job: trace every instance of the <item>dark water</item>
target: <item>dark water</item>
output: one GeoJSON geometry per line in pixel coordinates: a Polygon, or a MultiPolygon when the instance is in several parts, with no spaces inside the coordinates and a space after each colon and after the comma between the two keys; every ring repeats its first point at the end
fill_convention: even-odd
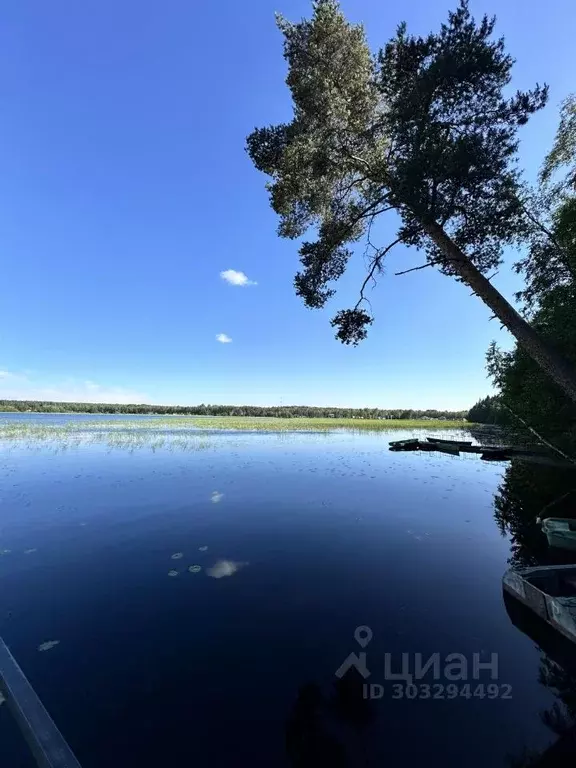
{"type": "MultiPolygon", "coordinates": [[[[539,683],[541,656],[534,643],[511,623],[502,602],[501,579],[512,550],[494,520],[494,497],[505,469],[476,459],[388,452],[387,441],[404,435],[392,434],[272,435],[214,435],[201,451],[111,448],[99,443],[60,449],[54,445],[4,444],[0,469],[0,550],[11,550],[0,557],[0,632],[84,767],[198,766],[383,765],[502,766],[526,748],[542,749],[556,738],[539,716],[556,701],[551,689],[539,683]],[[457,697],[448,698],[449,677],[415,680],[417,695],[385,676],[385,653],[397,672],[404,652],[412,669],[415,656],[462,654],[469,663],[468,679],[457,682],[457,697]],[[357,626],[368,626],[373,636],[365,650],[368,682],[384,686],[381,700],[359,701],[354,680],[347,689],[334,674],[350,654],[363,651],[354,636],[357,626]],[[477,681],[471,678],[474,653],[483,663],[498,655],[498,680],[484,670],[477,681]],[[208,570],[222,559],[230,564],[218,568],[236,572],[215,579],[208,570]],[[56,639],[60,643],[41,653],[37,646],[56,639]],[[487,698],[487,686],[497,684],[496,698],[487,698]],[[200,573],[187,572],[190,565],[202,565],[200,573]]],[[[0,707],[0,766],[31,765],[5,705],[0,707]]]]}

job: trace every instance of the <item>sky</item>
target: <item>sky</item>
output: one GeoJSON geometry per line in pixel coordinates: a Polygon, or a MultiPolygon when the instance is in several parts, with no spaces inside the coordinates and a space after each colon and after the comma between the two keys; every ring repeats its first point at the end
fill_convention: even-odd
{"type": "MultiPolygon", "coordinates": [[[[291,107],[275,10],[293,20],[309,15],[311,5],[303,0],[222,0],[218,3],[191,3],[187,0],[82,0],[21,0],[4,5],[0,44],[0,227],[2,291],[0,298],[0,398],[99,402],[294,404],[396,408],[465,408],[492,390],[484,369],[485,351],[493,338],[507,349],[513,342],[469,289],[430,268],[395,278],[394,272],[423,263],[419,253],[399,248],[389,258],[384,276],[370,296],[375,319],[368,338],[357,348],[340,345],[328,321],[338,309],[354,306],[364,275],[360,252],[338,284],[338,293],[323,310],[308,310],[294,293],[293,278],[298,268],[297,243],[278,239],[276,215],[269,209],[264,177],[253,168],[244,148],[246,135],[255,127],[290,119],[291,107]]],[[[496,13],[510,53],[517,59],[512,86],[525,89],[544,81],[550,84],[550,103],[521,133],[521,163],[532,180],[556,131],[559,103],[573,88],[573,33],[576,23],[576,4],[571,0],[533,0],[471,0],[473,13],[496,13]]],[[[373,50],[385,43],[403,19],[416,34],[439,28],[450,6],[447,0],[411,0],[402,3],[344,0],[342,8],[351,21],[364,23],[373,50]]],[[[519,286],[509,256],[493,283],[510,299],[519,286]]],[[[393,220],[377,228],[383,241],[394,233],[393,220]]]]}

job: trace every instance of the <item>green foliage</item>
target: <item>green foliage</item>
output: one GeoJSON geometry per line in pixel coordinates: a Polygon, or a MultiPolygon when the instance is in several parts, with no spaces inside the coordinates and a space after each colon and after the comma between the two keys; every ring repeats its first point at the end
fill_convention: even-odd
{"type": "MultiPolygon", "coordinates": [[[[518,267],[526,278],[526,287],[521,294],[532,312],[532,325],[543,338],[547,340],[569,361],[576,363],[576,197],[563,196],[546,210],[548,226],[533,235],[527,255],[518,267]]],[[[500,390],[502,403],[540,433],[568,451],[576,451],[576,404],[543,372],[522,347],[517,346],[509,352],[502,352],[492,343],[487,355],[488,371],[500,390]]],[[[504,415],[509,424],[519,427],[519,422],[512,414],[504,415]]]]}
{"type": "MultiPolygon", "coordinates": [[[[247,138],[247,149],[256,167],[272,178],[268,186],[272,208],[280,215],[279,235],[295,239],[314,226],[318,239],[303,242],[299,250],[303,269],[295,278],[296,291],[309,307],[322,307],[335,292],[331,284],[344,273],[354,244],[368,232],[369,277],[379,273],[390,246],[401,242],[424,250],[429,262],[448,274],[456,274],[455,266],[426,235],[427,223],[439,224],[482,272],[498,265],[503,246],[526,234],[527,224],[519,198],[519,181],[515,163],[517,128],[546,103],[547,89],[543,86],[505,98],[513,61],[505,52],[502,40],[493,40],[494,19],[473,20],[464,0],[437,33],[424,37],[408,35],[404,24],[376,58],[371,56],[362,27],[348,23],[335,0],[316,0],[311,19],[292,24],[280,17],[278,24],[284,36],[284,56],[288,63],[288,82],[295,112],[290,123],[257,129],[247,138]],[[372,246],[369,235],[373,221],[392,208],[399,213],[403,224],[394,243],[384,249],[372,246]]],[[[364,294],[355,307],[338,313],[332,321],[342,342],[355,344],[365,337],[371,318],[360,306],[364,294]]]]}
{"type": "MultiPolygon", "coordinates": [[[[500,392],[502,402],[542,435],[567,451],[576,450],[576,404],[553,382],[521,347],[517,345],[511,352],[502,352],[492,345],[487,354],[488,370],[500,392]]],[[[534,327],[570,360],[576,363],[576,286],[559,286],[546,294],[533,318],[534,327]]],[[[507,416],[508,422],[518,427],[520,423],[511,416],[507,416]]]]}
{"type": "MultiPolygon", "coordinates": [[[[532,198],[533,228],[527,253],[516,269],[525,276],[526,284],[520,295],[532,315],[532,326],[569,360],[576,363],[576,198],[569,195],[566,186],[560,196],[552,194],[545,186],[532,198]]],[[[512,563],[517,566],[562,562],[563,551],[549,548],[536,520],[537,516],[575,517],[576,485],[573,472],[554,468],[527,465],[515,462],[507,469],[495,501],[496,519],[502,531],[510,535],[512,540],[512,563]]],[[[487,355],[488,370],[499,389],[500,422],[521,431],[525,429],[521,419],[550,442],[571,456],[576,456],[576,404],[536,365],[528,354],[518,345],[509,352],[502,352],[492,343],[487,355]]],[[[542,176],[543,182],[548,183],[551,173],[559,168],[560,163],[576,165],[576,140],[568,154],[569,143],[565,141],[560,145],[557,136],[555,148],[545,161],[542,176]]],[[[559,134],[566,132],[568,124],[563,113],[559,134]]]]}
{"type": "Polygon", "coordinates": [[[552,192],[556,194],[564,192],[576,192],[576,94],[572,94],[565,99],[561,107],[560,122],[552,149],[545,159],[540,175],[540,180],[545,186],[549,186],[555,173],[568,166],[564,178],[552,186],[552,192]]]}
{"type": "Polygon", "coordinates": [[[22,401],[0,400],[0,412],[79,413],[177,415],[253,417],[292,418],[332,418],[357,419],[408,420],[413,419],[462,421],[465,416],[465,411],[451,411],[430,409],[426,410],[364,408],[360,409],[350,408],[318,407],[293,405],[289,406],[243,406],[223,405],[167,406],[140,404],[71,403],[43,401],[22,401]]]}
{"type": "Polygon", "coordinates": [[[502,416],[498,398],[487,396],[476,403],[470,410],[467,416],[467,420],[473,423],[495,425],[502,423],[502,416]]]}
{"type": "Polygon", "coordinates": [[[568,286],[576,282],[576,197],[562,197],[558,205],[558,198],[542,192],[532,196],[530,202],[531,214],[534,218],[527,253],[515,266],[516,272],[524,275],[526,285],[517,295],[517,299],[521,300],[529,311],[533,311],[538,305],[541,299],[554,288],[560,286],[568,286]]]}

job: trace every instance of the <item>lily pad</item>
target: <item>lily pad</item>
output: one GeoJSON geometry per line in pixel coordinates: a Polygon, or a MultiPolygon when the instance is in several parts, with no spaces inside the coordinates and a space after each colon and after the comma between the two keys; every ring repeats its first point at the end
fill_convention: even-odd
{"type": "Polygon", "coordinates": [[[178,553],[174,553],[171,557],[171,559],[178,560],[176,559],[180,559],[183,557],[183,553],[181,552],[176,552],[178,553]]]}
{"type": "Polygon", "coordinates": [[[188,571],[191,573],[197,573],[201,571],[202,569],[203,568],[199,565],[192,565],[188,567],[188,571]]]}
{"type": "Polygon", "coordinates": [[[168,573],[169,576],[171,577],[175,577],[179,575],[179,572],[176,570],[170,570],[168,573]]]}
{"type": "Polygon", "coordinates": [[[48,641],[43,643],[38,646],[38,651],[47,651],[51,649],[60,643],[60,641],[58,640],[51,640],[53,641],[48,641]]]}
{"type": "Polygon", "coordinates": [[[199,551],[204,552],[208,550],[208,546],[201,546],[200,548],[199,546],[199,551]]]}

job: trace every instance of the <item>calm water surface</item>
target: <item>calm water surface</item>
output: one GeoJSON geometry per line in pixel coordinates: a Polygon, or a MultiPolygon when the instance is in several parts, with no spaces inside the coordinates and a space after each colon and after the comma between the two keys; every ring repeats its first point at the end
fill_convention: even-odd
{"type": "MultiPolygon", "coordinates": [[[[386,434],[214,434],[201,450],[139,447],[132,451],[99,443],[76,446],[4,443],[0,467],[0,551],[10,550],[0,557],[0,632],[84,766],[197,766],[382,765],[504,766],[527,747],[541,749],[554,739],[538,715],[555,701],[550,691],[538,683],[540,655],[532,642],[511,624],[502,602],[501,580],[511,548],[493,520],[493,498],[504,469],[475,459],[388,452],[387,441],[406,436],[396,431],[386,434]],[[394,699],[396,681],[385,681],[384,654],[390,653],[394,672],[400,668],[401,654],[464,654],[471,666],[475,652],[485,662],[498,653],[498,684],[511,686],[511,698],[428,698],[394,699]],[[350,654],[363,651],[354,636],[358,626],[369,626],[373,637],[364,649],[371,682],[385,686],[381,700],[350,706],[334,673],[350,654]],[[310,763],[295,760],[307,750],[315,754],[310,763]],[[37,647],[52,640],[60,643],[41,653],[37,647]],[[298,696],[303,685],[310,696],[298,696]]],[[[0,707],[0,766],[31,765],[5,704],[0,707]]],[[[492,683],[488,672],[470,686],[492,683]]]]}

